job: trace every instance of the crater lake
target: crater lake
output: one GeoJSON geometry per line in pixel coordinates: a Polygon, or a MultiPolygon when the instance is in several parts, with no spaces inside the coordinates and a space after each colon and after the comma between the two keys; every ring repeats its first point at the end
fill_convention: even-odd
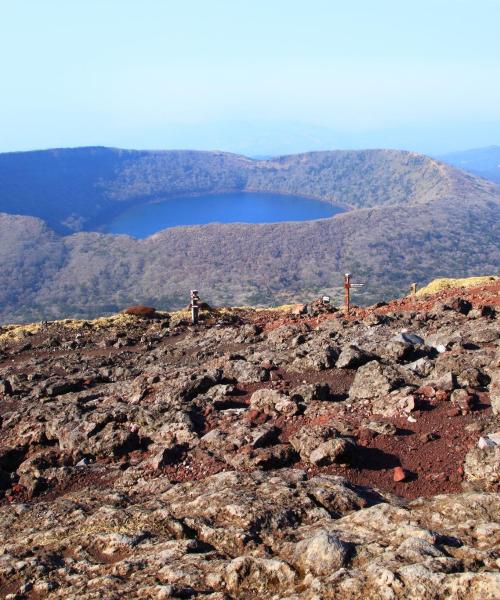
{"type": "Polygon", "coordinates": [[[253,223],[268,223],[288,221],[301,221],[328,218],[345,210],[341,207],[325,202],[301,196],[294,196],[271,193],[243,192],[234,192],[191,196],[173,197],[160,202],[146,203],[130,207],[110,221],[104,228],[107,233],[125,234],[138,238],[143,238],[170,227],[206,224],[211,223],[230,223],[234,222],[253,223]]]}

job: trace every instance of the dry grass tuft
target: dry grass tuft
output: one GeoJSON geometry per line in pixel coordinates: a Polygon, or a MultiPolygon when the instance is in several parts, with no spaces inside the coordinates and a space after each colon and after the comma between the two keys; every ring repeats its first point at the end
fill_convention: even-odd
{"type": "Polygon", "coordinates": [[[423,288],[417,291],[416,296],[422,296],[439,292],[445,289],[460,287],[468,287],[480,285],[485,285],[499,280],[499,276],[480,276],[476,277],[472,277],[459,279],[445,278],[435,279],[423,288]]]}

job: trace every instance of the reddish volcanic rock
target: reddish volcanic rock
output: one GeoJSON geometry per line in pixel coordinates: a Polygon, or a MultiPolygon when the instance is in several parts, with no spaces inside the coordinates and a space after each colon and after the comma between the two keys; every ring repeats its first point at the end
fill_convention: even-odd
{"type": "Polygon", "coordinates": [[[393,468],[393,480],[396,482],[402,482],[406,480],[407,479],[407,475],[405,471],[401,466],[398,466],[393,468]]]}
{"type": "Polygon", "coordinates": [[[124,314],[146,318],[150,318],[155,317],[157,313],[155,308],[142,305],[136,305],[127,308],[122,311],[124,314]]]}

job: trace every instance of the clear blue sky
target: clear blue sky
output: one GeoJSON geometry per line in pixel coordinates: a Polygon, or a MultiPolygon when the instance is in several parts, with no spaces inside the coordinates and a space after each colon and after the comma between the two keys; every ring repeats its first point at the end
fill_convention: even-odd
{"type": "Polygon", "coordinates": [[[399,147],[434,153],[500,143],[500,0],[12,0],[0,0],[0,151],[83,145],[106,145],[135,148],[203,147],[258,154],[330,147],[399,147]]]}

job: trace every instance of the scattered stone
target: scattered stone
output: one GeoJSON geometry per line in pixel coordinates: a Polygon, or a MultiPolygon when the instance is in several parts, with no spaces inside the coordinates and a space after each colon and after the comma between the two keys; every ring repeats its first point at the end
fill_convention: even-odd
{"type": "Polygon", "coordinates": [[[433,432],[428,432],[430,433],[423,433],[418,436],[419,441],[424,444],[434,440],[438,439],[439,436],[433,432]]]}
{"type": "Polygon", "coordinates": [[[440,389],[438,389],[435,394],[434,399],[435,397],[435,400],[440,402],[449,400],[449,396],[447,391],[440,389]]]}
{"type": "Polygon", "coordinates": [[[369,421],[365,426],[366,428],[371,430],[379,434],[383,435],[387,435],[392,436],[397,434],[397,428],[393,424],[389,422],[377,421],[369,421]]]}
{"type": "Polygon", "coordinates": [[[424,345],[424,339],[412,332],[402,331],[392,338],[394,341],[412,345],[424,345]]]}
{"type": "Polygon", "coordinates": [[[406,368],[421,377],[428,377],[431,373],[434,367],[434,362],[425,357],[422,357],[413,362],[406,365],[406,368]]]}
{"type": "Polygon", "coordinates": [[[500,446],[500,432],[492,434],[482,437],[480,437],[477,444],[478,448],[483,449],[490,447],[500,446]]]}
{"type": "Polygon", "coordinates": [[[400,466],[398,466],[393,468],[393,480],[396,482],[403,482],[407,480],[407,474],[405,470],[400,466]]]}
{"type": "Polygon", "coordinates": [[[417,392],[427,398],[434,398],[436,393],[436,392],[433,386],[429,385],[425,385],[417,389],[417,392]]]}
{"type": "Polygon", "coordinates": [[[469,394],[466,390],[459,389],[452,392],[450,398],[451,402],[459,407],[463,411],[469,411],[473,409],[475,400],[473,395],[469,394]]]}

